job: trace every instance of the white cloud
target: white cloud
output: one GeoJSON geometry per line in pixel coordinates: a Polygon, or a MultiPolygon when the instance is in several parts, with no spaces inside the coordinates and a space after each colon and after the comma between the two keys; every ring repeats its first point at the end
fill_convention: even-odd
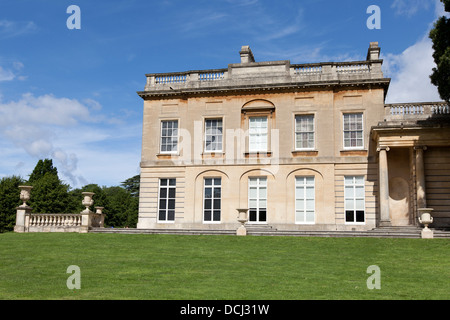
{"type": "Polygon", "coordinates": [[[33,32],[37,30],[37,28],[36,24],[32,21],[13,21],[2,19],[4,20],[0,20],[0,38],[10,38],[14,37],[33,32]]]}
{"type": "MultiPolygon", "coordinates": [[[[9,167],[9,170],[21,175],[30,173],[38,159],[52,158],[61,178],[73,187],[81,187],[89,182],[107,185],[117,185],[123,180],[135,174],[135,168],[139,161],[140,155],[140,148],[135,151],[128,146],[124,149],[119,146],[115,148],[115,143],[122,139],[139,140],[141,131],[130,124],[112,125],[107,116],[96,113],[102,109],[100,103],[91,99],[86,99],[81,102],[75,99],[54,96],[49,94],[37,96],[27,92],[19,100],[7,102],[0,101],[0,147],[2,154],[0,161],[0,170],[6,171],[5,167],[9,167]],[[131,128],[135,134],[129,133],[131,128]]],[[[7,172],[0,172],[0,176],[11,175],[7,172]]]]}
{"type": "Polygon", "coordinates": [[[383,68],[386,76],[392,78],[386,101],[389,103],[440,101],[441,99],[435,86],[431,84],[429,76],[431,75],[432,69],[435,65],[432,56],[433,51],[431,41],[426,35],[416,43],[405,50],[401,54],[395,55],[389,53],[382,57],[384,60],[384,64],[383,68]]]}
{"type": "Polygon", "coordinates": [[[14,79],[15,77],[14,73],[10,70],[7,70],[3,69],[0,65],[0,81],[10,81],[14,79]]]}
{"type": "Polygon", "coordinates": [[[433,1],[434,0],[394,0],[391,6],[395,11],[397,15],[404,15],[410,17],[414,15],[420,10],[424,9],[428,9],[433,1]]]}

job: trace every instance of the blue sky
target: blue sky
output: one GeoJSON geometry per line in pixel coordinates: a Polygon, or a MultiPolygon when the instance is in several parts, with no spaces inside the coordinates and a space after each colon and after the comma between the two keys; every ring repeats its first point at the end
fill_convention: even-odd
{"type": "Polygon", "coordinates": [[[52,158],[61,178],[75,188],[90,183],[108,186],[119,185],[122,181],[139,173],[142,125],[142,101],[136,93],[144,88],[146,73],[222,68],[240,61],[239,52],[242,45],[250,45],[257,61],[288,60],[294,63],[359,60],[365,60],[369,42],[378,40],[384,62],[383,70],[392,80],[387,102],[408,102],[441,100],[428,78],[433,66],[431,43],[427,35],[437,17],[444,14],[443,5],[437,0],[281,0],[277,1],[257,0],[95,0],[2,0],[0,4],[0,177],[18,175],[26,179],[39,159],[52,158]],[[81,10],[81,29],[67,29],[66,21],[71,15],[66,12],[69,5],[77,5],[81,10]],[[381,13],[381,29],[369,29],[365,23],[371,15],[366,12],[369,5],[378,5],[381,13]]]}

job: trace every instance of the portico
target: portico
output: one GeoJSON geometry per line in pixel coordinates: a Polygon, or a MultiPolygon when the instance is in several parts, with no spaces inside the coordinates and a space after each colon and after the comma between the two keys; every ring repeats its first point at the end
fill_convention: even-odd
{"type": "Polygon", "coordinates": [[[449,219],[448,214],[450,202],[449,188],[450,166],[445,164],[450,154],[450,129],[448,125],[448,112],[444,103],[436,103],[430,104],[425,103],[385,105],[385,120],[372,129],[372,138],[377,146],[379,170],[379,183],[380,227],[391,226],[402,226],[419,225],[418,218],[418,209],[436,206],[433,216],[436,218],[434,226],[445,226],[449,219]],[[430,203],[426,200],[431,197],[430,203]],[[426,186],[430,188],[429,193],[426,186]]]}

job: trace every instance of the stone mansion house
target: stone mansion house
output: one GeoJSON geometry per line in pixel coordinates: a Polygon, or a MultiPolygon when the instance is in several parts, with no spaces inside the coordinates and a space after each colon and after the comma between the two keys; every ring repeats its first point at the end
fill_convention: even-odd
{"type": "Polygon", "coordinates": [[[137,229],[170,229],[235,230],[240,226],[237,209],[245,209],[246,226],[273,228],[277,230],[369,230],[385,226],[394,227],[419,226],[418,216],[421,208],[432,208],[433,228],[450,227],[450,107],[443,102],[384,104],[391,79],[383,76],[379,44],[371,42],[365,61],[292,64],[288,60],[256,62],[250,48],[244,45],[240,52],[240,63],[231,63],[224,69],[148,74],[144,91],[137,92],[144,102],[139,216],[137,229]]]}

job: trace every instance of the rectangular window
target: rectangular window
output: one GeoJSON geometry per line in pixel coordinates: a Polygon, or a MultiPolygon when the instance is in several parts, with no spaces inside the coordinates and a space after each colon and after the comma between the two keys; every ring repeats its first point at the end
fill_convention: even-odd
{"type": "Polygon", "coordinates": [[[365,184],[363,176],[346,176],[344,185],[345,191],[344,190],[345,204],[345,221],[348,223],[365,223],[365,184]]]}
{"type": "Polygon", "coordinates": [[[223,128],[222,127],[222,119],[205,119],[205,151],[211,152],[216,151],[222,151],[223,128]]]}
{"type": "Polygon", "coordinates": [[[315,221],[315,182],[314,177],[296,177],[295,186],[295,222],[300,223],[313,224],[315,221]]]}
{"type": "Polygon", "coordinates": [[[161,131],[160,152],[163,153],[176,153],[178,150],[178,120],[170,120],[166,121],[161,121],[161,131]]]}
{"type": "Polygon", "coordinates": [[[267,220],[267,177],[258,177],[256,178],[249,178],[249,223],[265,223],[267,220]]]}
{"type": "Polygon", "coordinates": [[[267,152],[268,148],[268,121],[267,117],[249,117],[249,152],[267,152]]]}
{"type": "Polygon", "coordinates": [[[363,113],[350,113],[348,114],[344,114],[344,148],[363,148],[364,145],[363,140],[363,113]]]}
{"type": "Polygon", "coordinates": [[[159,191],[158,214],[158,222],[173,222],[175,219],[175,209],[176,187],[176,179],[172,178],[173,179],[159,179],[159,191]]]}
{"type": "Polygon", "coordinates": [[[315,145],[314,144],[314,115],[297,115],[295,118],[295,150],[308,149],[314,149],[315,145]]]}
{"type": "Polygon", "coordinates": [[[221,216],[221,178],[204,178],[204,206],[203,208],[204,212],[204,222],[220,222],[221,216]]]}

